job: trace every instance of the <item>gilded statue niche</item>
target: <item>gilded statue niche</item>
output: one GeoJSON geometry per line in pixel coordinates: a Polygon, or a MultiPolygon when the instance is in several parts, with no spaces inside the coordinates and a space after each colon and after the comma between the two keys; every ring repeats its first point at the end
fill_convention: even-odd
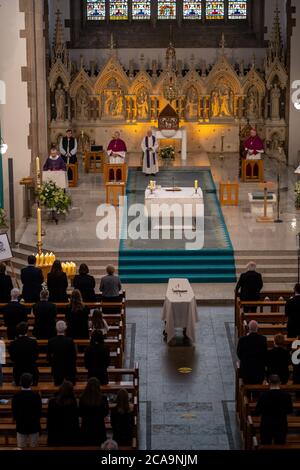
{"type": "Polygon", "coordinates": [[[185,102],[185,116],[187,120],[189,120],[198,119],[199,109],[199,97],[198,92],[195,86],[191,85],[186,91],[185,93],[186,97],[185,102]]]}
{"type": "Polygon", "coordinates": [[[142,120],[147,120],[149,117],[149,110],[150,112],[149,105],[149,95],[148,91],[145,87],[141,87],[138,91],[136,95],[136,107],[137,119],[142,120]]]}
{"type": "Polygon", "coordinates": [[[89,112],[90,104],[89,95],[87,91],[84,87],[80,87],[76,96],[75,101],[75,115],[77,120],[80,121],[85,121],[89,119],[89,112]]]}
{"type": "Polygon", "coordinates": [[[102,92],[102,116],[106,119],[124,119],[126,114],[125,98],[123,89],[121,87],[118,83],[114,78],[109,81],[105,87],[102,92]]]}

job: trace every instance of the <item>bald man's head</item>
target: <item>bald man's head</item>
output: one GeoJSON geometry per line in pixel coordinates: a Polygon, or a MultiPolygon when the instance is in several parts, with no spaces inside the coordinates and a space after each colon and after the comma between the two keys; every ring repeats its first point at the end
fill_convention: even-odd
{"type": "Polygon", "coordinates": [[[257,333],[258,329],[258,324],[255,320],[251,320],[248,326],[249,330],[249,333],[257,333]]]}

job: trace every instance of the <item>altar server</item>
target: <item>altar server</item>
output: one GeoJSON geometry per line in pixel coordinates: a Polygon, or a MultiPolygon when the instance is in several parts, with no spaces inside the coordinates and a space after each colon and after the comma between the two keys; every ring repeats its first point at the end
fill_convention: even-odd
{"type": "Polygon", "coordinates": [[[158,143],[156,137],[153,135],[151,130],[149,130],[146,135],[142,142],[141,146],[144,153],[143,160],[143,173],[146,175],[154,175],[159,172],[157,151],[158,149],[158,143]]]}
{"type": "Polygon", "coordinates": [[[107,149],[107,153],[109,157],[109,162],[112,163],[125,163],[126,154],[127,152],[127,148],[125,143],[120,137],[120,132],[116,131],[107,149]]]}
{"type": "Polygon", "coordinates": [[[62,157],[66,164],[73,164],[77,163],[77,155],[76,157],[77,151],[77,140],[74,136],[73,138],[72,130],[68,129],[66,133],[66,136],[61,139],[60,144],[60,153],[62,157]]]}
{"type": "Polygon", "coordinates": [[[43,171],[66,171],[66,165],[64,161],[60,155],[59,155],[56,147],[52,146],[51,148],[50,155],[46,161],[43,168],[43,171]]]}
{"type": "Polygon", "coordinates": [[[260,160],[262,157],[263,152],[264,154],[264,144],[260,137],[257,134],[257,132],[255,128],[251,128],[250,134],[249,138],[245,141],[244,146],[244,148],[246,152],[246,156],[247,160],[260,160]]]}

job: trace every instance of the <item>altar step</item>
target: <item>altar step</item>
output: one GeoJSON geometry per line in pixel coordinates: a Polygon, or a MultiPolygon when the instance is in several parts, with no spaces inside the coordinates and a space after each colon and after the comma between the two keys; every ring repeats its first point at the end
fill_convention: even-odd
{"type": "Polygon", "coordinates": [[[123,283],[163,283],[167,282],[169,278],[187,278],[190,282],[199,283],[230,283],[235,282],[236,278],[235,266],[233,254],[231,250],[202,250],[198,251],[174,250],[165,251],[149,250],[144,251],[134,250],[120,250],[119,261],[119,273],[123,283]]]}

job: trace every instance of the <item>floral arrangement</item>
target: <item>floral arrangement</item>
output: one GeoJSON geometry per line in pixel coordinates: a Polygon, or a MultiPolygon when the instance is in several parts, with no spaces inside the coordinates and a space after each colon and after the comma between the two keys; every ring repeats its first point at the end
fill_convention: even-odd
{"type": "Polygon", "coordinates": [[[166,159],[173,160],[175,159],[175,151],[174,147],[170,146],[166,147],[161,148],[159,154],[162,159],[166,159]]]}
{"type": "Polygon", "coordinates": [[[40,201],[41,205],[51,210],[57,214],[66,214],[70,208],[71,202],[71,197],[66,193],[65,193],[63,189],[58,187],[55,182],[51,181],[43,184],[42,188],[38,195],[38,200],[40,201]]]}
{"type": "Polygon", "coordinates": [[[6,211],[2,208],[0,208],[0,227],[5,228],[9,227],[8,226],[8,223],[6,211]]]}
{"type": "Polygon", "coordinates": [[[296,209],[300,209],[300,181],[298,181],[295,186],[295,205],[296,209]]]}

